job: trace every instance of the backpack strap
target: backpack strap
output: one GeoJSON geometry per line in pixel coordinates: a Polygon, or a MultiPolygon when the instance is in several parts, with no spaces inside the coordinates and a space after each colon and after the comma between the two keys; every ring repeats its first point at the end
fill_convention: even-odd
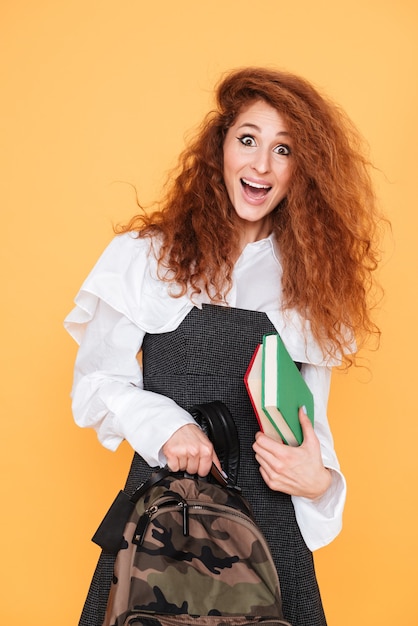
{"type": "Polygon", "coordinates": [[[166,466],[153,472],[149,478],[136,489],[130,497],[130,501],[135,505],[143,495],[152,487],[160,482],[172,473],[167,466],[166,466]]]}
{"type": "Polygon", "coordinates": [[[225,404],[219,401],[212,402],[195,405],[189,411],[195,420],[212,442],[223,469],[229,478],[228,483],[231,485],[236,485],[238,476],[240,457],[239,437],[236,425],[232,416],[229,410],[225,404]]]}

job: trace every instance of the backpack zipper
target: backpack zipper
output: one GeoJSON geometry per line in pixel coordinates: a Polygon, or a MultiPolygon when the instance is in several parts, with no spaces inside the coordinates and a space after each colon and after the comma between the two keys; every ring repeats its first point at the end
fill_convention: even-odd
{"type": "Polygon", "coordinates": [[[152,518],[160,511],[171,506],[182,509],[183,525],[183,535],[185,536],[189,535],[188,513],[188,503],[184,500],[179,500],[171,498],[158,504],[155,504],[150,507],[143,513],[139,519],[132,541],[136,545],[140,546],[143,544],[145,533],[152,518]]]}
{"type": "Polygon", "coordinates": [[[226,517],[237,518],[245,525],[250,528],[255,535],[264,542],[265,540],[264,536],[255,522],[249,516],[242,512],[229,506],[218,504],[203,503],[191,500],[187,501],[182,499],[177,499],[170,497],[170,498],[153,505],[148,508],[140,517],[132,541],[136,545],[140,546],[143,544],[145,533],[152,518],[165,509],[171,506],[182,509],[183,527],[183,536],[189,536],[189,517],[190,511],[196,510],[205,511],[216,516],[220,514],[226,517]]]}

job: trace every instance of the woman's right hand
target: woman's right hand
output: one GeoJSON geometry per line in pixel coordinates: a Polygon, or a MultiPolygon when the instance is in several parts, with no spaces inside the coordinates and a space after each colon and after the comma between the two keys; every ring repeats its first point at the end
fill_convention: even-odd
{"type": "Polygon", "coordinates": [[[220,462],[214,450],[213,444],[199,427],[194,424],[187,424],[178,429],[167,441],[162,448],[162,450],[167,460],[167,464],[171,471],[184,471],[190,474],[197,474],[203,477],[209,474],[213,462],[221,470],[220,462]]]}

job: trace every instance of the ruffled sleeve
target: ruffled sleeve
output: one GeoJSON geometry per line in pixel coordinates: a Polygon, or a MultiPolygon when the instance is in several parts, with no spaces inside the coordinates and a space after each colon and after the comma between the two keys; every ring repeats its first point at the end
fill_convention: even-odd
{"type": "Polygon", "coordinates": [[[84,282],[75,299],[76,306],[66,318],[64,322],[65,327],[72,337],[80,344],[83,338],[87,325],[94,317],[100,300],[132,322],[138,317],[138,295],[142,290],[147,262],[149,244],[146,240],[136,239],[130,234],[115,237],[110,243],[84,282]]]}
{"type": "Polygon", "coordinates": [[[74,419],[79,426],[95,428],[101,444],[114,451],[124,438],[151,466],[164,465],[166,461],[161,448],[174,432],[183,425],[193,422],[193,418],[169,398],[144,390],[141,370],[137,358],[145,332],[162,332],[176,327],[192,306],[187,300],[170,298],[164,282],[156,280],[156,264],[149,240],[136,238],[132,233],[114,237],[85,281],[75,299],[76,306],[64,321],[65,327],[79,345],[75,366],[72,399],[74,419]]]}

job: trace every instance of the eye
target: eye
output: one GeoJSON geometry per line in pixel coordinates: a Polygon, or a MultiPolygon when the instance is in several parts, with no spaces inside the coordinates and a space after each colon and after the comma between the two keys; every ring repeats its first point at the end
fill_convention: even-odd
{"type": "Polygon", "coordinates": [[[255,147],[256,145],[255,138],[250,135],[244,135],[240,137],[238,137],[238,139],[244,146],[255,147]]]}
{"type": "Polygon", "coordinates": [[[281,155],[288,156],[291,154],[291,150],[290,147],[286,144],[279,144],[279,145],[275,147],[273,151],[277,154],[281,155]]]}

